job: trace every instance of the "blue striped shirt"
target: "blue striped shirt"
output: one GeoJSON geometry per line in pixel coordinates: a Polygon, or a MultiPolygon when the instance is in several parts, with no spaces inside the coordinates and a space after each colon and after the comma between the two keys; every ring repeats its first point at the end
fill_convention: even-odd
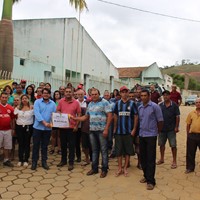
{"type": "Polygon", "coordinates": [[[117,125],[117,129],[116,134],[124,135],[127,134],[131,134],[131,132],[134,126],[134,115],[137,115],[137,109],[136,104],[131,100],[126,101],[128,102],[122,102],[124,101],[120,100],[116,103],[114,110],[114,113],[118,116],[117,125]]]}

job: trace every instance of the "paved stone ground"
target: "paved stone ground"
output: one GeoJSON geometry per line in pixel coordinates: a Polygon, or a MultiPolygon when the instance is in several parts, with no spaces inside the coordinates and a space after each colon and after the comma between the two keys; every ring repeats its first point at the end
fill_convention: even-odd
{"type": "MultiPolygon", "coordinates": [[[[68,171],[66,166],[62,168],[57,168],[56,166],[60,161],[60,155],[50,155],[48,162],[50,166],[50,170],[46,171],[42,167],[38,167],[36,171],[32,171],[29,166],[26,170],[22,167],[15,167],[12,169],[2,166],[2,161],[0,168],[0,199],[27,200],[31,199],[60,200],[64,199],[71,200],[119,200],[127,199],[142,200],[200,200],[200,179],[199,152],[197,152],[196,162],[197,161],[195,172],[188,175],[184,174],[185,168],[185,146],[186,142],[185,119],[187,115],[194,107],[187,107],[181,106],[181,130],[178,134],[178,169],[171,169],[171,153],[167,144],[165,163],[157,167],[156,174],[157,185],[153,191],[146,191],[146,185],[138,182],[142,177],[142,172],[136,168],[136,157],[131,157],[131,166],[129,169],[129,177],[120,176],[118,177],[113,176],[117,168],[117,164],[116,159],[110,160],[110,170],[107,177],[103,179],[99,178],[99,174],[92,176],[85,176],[90,167],[91,166],[83,167],[79,164],[75,164],[75,169],[71,172],[68,171]]],[[[15,166],[17,163],[17,157],[14,162],[15,166]]],[[[159,159],[159,154],[156,155],[159,159]]]]}

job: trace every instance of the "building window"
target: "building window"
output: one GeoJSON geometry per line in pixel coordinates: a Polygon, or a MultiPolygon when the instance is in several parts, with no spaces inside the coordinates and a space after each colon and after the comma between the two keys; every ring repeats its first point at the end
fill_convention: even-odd
{"type": "Polygon", "coordinates": [[[20,59],[20,65],[24,66],[25,62],[25,59],[21,58],[20,59]]]}
{"type": "Polygon", "coordinates": [[[51,66],[51,72],[55,72],[56,68],[55,66],[51,66]]]}

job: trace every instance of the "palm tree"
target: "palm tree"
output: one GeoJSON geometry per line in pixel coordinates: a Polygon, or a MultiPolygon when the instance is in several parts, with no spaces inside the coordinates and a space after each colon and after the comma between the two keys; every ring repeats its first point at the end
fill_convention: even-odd
{"type": "MultiPolygon", "coordinates": [[[[13,33],[12,14],[12,7],[14,3],[20,1],[18,0],[4,0],[3,2],[3,6],[2,19],[0,22],[0,73],[1,75],[1,71],[6,71],[9,73],[11,73],[13,69],[13,33]]],[[[73,6],[74,6],[76,10],[82,11],[85,7],[87,10],[87,5],[85,1],[86,0],[69,0],[69,3],[73,6]]]]}

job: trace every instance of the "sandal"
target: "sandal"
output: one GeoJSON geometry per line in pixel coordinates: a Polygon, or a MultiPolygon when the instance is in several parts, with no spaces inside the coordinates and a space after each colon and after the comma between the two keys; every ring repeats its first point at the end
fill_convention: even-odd
{"type": "Polygon", "coordinates": [[[173,163],[171,166],[171,169],[176,169],[177,168],[177,164],[173,163]]]}
{"type": "Polygon", "coordinates": [[[49,152],[50,154],[54,154],[55,151],[54,150],[50,150],[49,152]]]}
{"type": "Polygon", "coordinates": [[[123,175],[123,171],[121,170],[115,172],[115,177],[117,177],[121,175],[122,173],[123,175]]]}
{"type": "Polygon", "coordinates": [[[164,163],[164,161],[160,160],[155,164],[160,165],[164,163]]]}
{"type": "Polygon", "coordinates": [[[128,175],[128,171],[124,170],[124,176],[127,177],[128,175]]]}

